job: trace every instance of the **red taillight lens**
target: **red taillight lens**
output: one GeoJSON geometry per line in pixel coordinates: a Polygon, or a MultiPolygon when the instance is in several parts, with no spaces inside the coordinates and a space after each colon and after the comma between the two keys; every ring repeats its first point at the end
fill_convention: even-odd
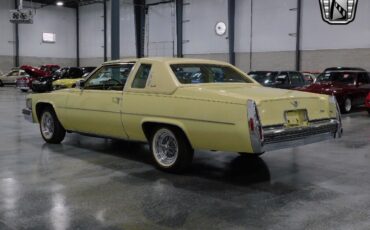
{"type": "Polygon", "coordinates": [[[254,122],[253,118],[250,118],[248,123],[249,125],[250,130],[253,131],[254,131],[254,122]]]}

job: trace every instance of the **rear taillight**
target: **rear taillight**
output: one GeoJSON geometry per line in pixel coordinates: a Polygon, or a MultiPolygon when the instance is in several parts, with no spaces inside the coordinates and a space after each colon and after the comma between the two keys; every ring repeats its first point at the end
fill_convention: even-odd
{"type": "Polygon", "coordinates": [[[263,142],[264,137],[263,132],[263,130],[259,115],[258,110],[256,104],[253,100],[248,100],[247,107],[248,105],[248,115],[247,113],[248,119],[248,124],[250,132],[250,136],[251,135],[258,138],[260,142],[263,142]]]}
{"type": "Polygon", "coordinates": [[[254,122],[253,118],[250,118],[249,121],[249,129],[254,132],[254,122]]]}

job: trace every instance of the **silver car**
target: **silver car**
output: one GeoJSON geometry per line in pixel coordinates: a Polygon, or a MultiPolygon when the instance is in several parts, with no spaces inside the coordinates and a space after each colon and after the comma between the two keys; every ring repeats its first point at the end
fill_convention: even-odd
{"type": "Polygon", "coordinates": [[[16,84],[16,80],[21,77],[27,77],[28,75],[24,70],[16,69],[11,70],[8,74],[0,76],[0,87],[6,85],[14,85],[16,84]]]}

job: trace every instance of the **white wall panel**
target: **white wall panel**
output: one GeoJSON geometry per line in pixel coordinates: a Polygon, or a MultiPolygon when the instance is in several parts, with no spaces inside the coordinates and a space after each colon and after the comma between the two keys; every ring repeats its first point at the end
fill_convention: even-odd
{"type": "Polygon", "coordinates": [[[184,3],[191,3],[188,5],[184,5],[184,10],[183,14],[184,20],[190,20],[189,22],[185,22],[183,26],[183,39],[189,41],[184,44],[183,50],[184,54],[196,54],[219,53],[228,53],[228,45],[227,34],[223,36],[217,36],[215,32],[215,27],[216,23],[222,21],[228,24],[227,9],[227,0],[185,0],[184,3]]]}
{"type": "Polygon", "coordinates": [[[104,26],[103,21],[103,4],[90,4],[92,5],[81,6],[79,9],[79,13],[80,19],[79,23],[80,33],[80,42],[79,40],[80,48],[80,58],[85,58],[104,57],[104,51],[103,47],[104,43],[103,30],[104,26]]]}
{"type": "MultiPolygon", "coordinates": [[[[295,49],[296,38],[288,35],[296,32],[296,11],[290,11],[291,8],[296,8],[297,0],[253,0],[253,51],[256,52],[279,51],[290,51],[295,49]]],[[[308,0],[312,2],[317,0],[308,0]]]]}
{"type": "Polygon", "coordinates": [[[14,55],[14,28],[15,28],[14,24],[10,23],[9,20],[9,10],[14,8],[14,1],[10,0],[3,0],[1,1],[0,12],[0,31],[1,29],[0,36],[0,56],[14,55]]]}
{"type": "Polygon", "coordinates": [[[75,10],[70,8],[52,6],[48,6],[36,10],[33,21],[33,24],[19,24],[20,48],[20,56],[45,57],[70,58],[76,58],[76,21],[75,10]],[[42,33],[45,32],[56,33],[56,43],[42,43],[42,33]]]}
{"type": "Polygon", "coordinates": [[[251,22],[250,24],[251,18],[250,8],[251,6],[251,0],[236,0],[235,22],[235,51],[240,53],[241,52],[249,52],[250,50],[250,36],[251,22]]]}
{"type": "MultiPolygon", "coordinates": [[[[104,57],[104,37],[103,31],[104,27],[103,20],[103,4],[99,3],[80,7],[80,54],[81,58],[91,58],[104,57]]],[[[136,56],[135,35],[135,27],[133,3],[133,0],[120,0],[120,57],[132,57],[136,56]]],[[[110,59],[111,51],[111,3],[107,1],[107,53],[108,59],[110,59]]]]}
{"type": "MultiPolygon", "coordinates": [[[[135,37],[136,39],[135,30],[135,26],[134,11],[133,0],[121,0],[120,7],[120,56],[123,57],[136,57],[136,44],[135,37]]],[[[110,41],[110,39],[107,40],[110,41]]]]}
{"type": "Polygon", "coordinates": [[[150,6],[149,5],[146,23],[145,50],[146,56],[167,56],[172,57],[175,53],[176,27],[176,22],[175,3],[167,3],[165,4],[150,6]]]}
{"type": "Polygon", "coordinates": [[[355,21],[347,25],[330,25],[322,20],[319,1],[315,0],[303,0],[302,25],[302,50],[336,49],[369,48],[370,48],[370,1],[366,0],[359,0],[355,21]]]}

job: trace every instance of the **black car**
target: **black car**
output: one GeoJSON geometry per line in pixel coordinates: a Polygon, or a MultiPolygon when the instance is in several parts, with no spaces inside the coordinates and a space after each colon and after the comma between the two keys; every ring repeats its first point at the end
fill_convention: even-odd
{"type": "Polygon", "coordinates": [[[354,67],[329,67],[331,68],[327,68],[323,71],[325,72],[338,71],[357,71],[366,72],[366,70],[362,68],[354,67]]]}
{"type": "Polygon", "coordinates": [[[268,87],[271,87],[287,89],[291,89],[304,86],[310,83],[306,82],[302,73],[295,71],[253,71],[249,73],[248,74],[248,75],[261,84],[268,87]]]}
{"type": "Polygon", "coordinates": [[[90,73],[97,68],[95,67],[82,67],[83,75],[87,74],[85,73],[90,73]]]}
{"type": "Polygon", "coordinates": [[[72,78],[70,79],[77,78],[82,78],[84,72],[83,68],[77,67],[64,67],[54,72],[52,77],[39,78],[35,81],[33,81],[32,88],[33,92],[43,92],[52,91],[53,89],[52,83],[57,80],[60,79],[67,79],[72,78]]]}

